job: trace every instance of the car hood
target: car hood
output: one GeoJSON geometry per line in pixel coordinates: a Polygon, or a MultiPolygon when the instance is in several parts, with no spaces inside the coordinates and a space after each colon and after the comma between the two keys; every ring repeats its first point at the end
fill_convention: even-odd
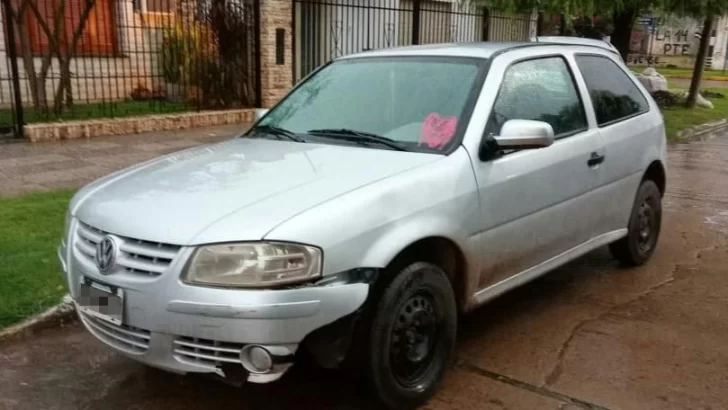
{"type": "Polygon", "coordinates": [[[288,219],[308,209],[352,190],[396,174],[444,158],[438,155],[344,146],[244,138],[239,138],[221,143],[196,148],[169,155],[100,180],[81,190],[71,205],[72,212],[79,220],[101,230],[136,239],[180,245],[262,239],[267,232],[288,219]]]}

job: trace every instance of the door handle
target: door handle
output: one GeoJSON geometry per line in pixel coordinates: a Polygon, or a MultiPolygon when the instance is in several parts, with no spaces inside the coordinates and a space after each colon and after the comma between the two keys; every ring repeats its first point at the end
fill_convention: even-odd
{"type": "Polygon", "coordinates": [[[589,159],[588,158],[587,165],[590,167],[594,167],[600,164],[604,161],[606,155],[602,155],[596,152],[592,152],[589,159]]]}

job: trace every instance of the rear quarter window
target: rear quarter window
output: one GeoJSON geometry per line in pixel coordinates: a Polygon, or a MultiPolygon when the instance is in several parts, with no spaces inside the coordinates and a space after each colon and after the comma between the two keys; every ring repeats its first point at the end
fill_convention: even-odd
{"type": "Polygon", "coordinates": [[[599,126],[605,126],[643,113],[649,110],[648,102],[642,93],[626,73],[612,60],[604,56],[582,55],[576,57],[577,65],[586,83],[594,108],[597,120],[599,126]]]}

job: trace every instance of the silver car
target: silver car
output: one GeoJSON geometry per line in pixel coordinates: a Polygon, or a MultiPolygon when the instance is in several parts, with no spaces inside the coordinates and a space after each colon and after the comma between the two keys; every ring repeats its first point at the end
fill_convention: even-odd
{"type": "Polygon", "coordinates": [[[263,383],[279,379],[303,352],[324,366],[360,369],[383,406],[400,407],[422,404],[436,389],[455,347],[457,316],[605,244],[624,264],[644,264],[656,248],[661,224],[661,200],[666,184],[666,142],[662,117],[656,104],[615,54],[601,47],[526,42],[422,46],[371,52],[339,58],[310,75],[240,137],[168,155],[113,174],[82,188],[72,199],[59,255],[67,283],[82,322],[91,334],[117,351],[146,364],[178,373],[211,373],[227,379],[263,383]]]}

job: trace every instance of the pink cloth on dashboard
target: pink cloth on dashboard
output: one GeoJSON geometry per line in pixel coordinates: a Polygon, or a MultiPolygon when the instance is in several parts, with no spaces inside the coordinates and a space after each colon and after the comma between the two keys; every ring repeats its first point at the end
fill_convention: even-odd
{"type": "Polygon", "coordinates": [[[440,116],[438,113],[432,112],[426,117],[422,125],[420,137],[420,143],[425,143],[430,148],[434,148],[441,149],[452,139],[455,134],[457,125],[457,119],[455,116],[445,117],[440,116]]]}

